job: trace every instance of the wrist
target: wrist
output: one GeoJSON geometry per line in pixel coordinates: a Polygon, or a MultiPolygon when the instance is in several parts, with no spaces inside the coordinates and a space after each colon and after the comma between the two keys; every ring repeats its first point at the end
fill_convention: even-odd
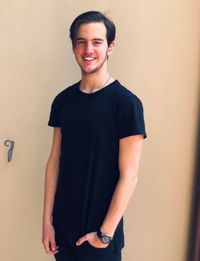
{"type": "Polygon", "coordinates": [[[114,235],[114,231],[113,230],[102,227],[99,229],[102,233],[107,234],[109,234],[112,238],[114,235]]]}
{"type": "Polygon", "coordinates": [[[52,217],[47,216],[49,217],[47,217],[43,216],[43,223],[44,225],[48,225],[52,224],[52,217]]]}
{"type": "Polygon", "coordinates": [[[100,239],[102,243],[107,244],[108,244],[112,241],[113,237],[114,236],[108,233],[103,232],[101,229],[98,229],[97,231],[97,235],[99,239],[100,239]]]}

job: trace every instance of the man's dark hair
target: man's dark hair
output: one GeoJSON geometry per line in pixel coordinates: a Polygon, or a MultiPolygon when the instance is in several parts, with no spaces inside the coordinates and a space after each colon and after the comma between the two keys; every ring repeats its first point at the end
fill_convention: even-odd
{"type": "Polygon", "coordinates": [[[84,13],[83,13],[76,17],[70,27],[70,36],[72,43],[73,47],[75,44],[77,31],[78,31],[80,25],[94,22],[103,22],[106,28],[106,36],[108,45],[108,47],[115,38],[116,30],[114,23],[102,13],[97,11],[89,11],[84,13]]]}

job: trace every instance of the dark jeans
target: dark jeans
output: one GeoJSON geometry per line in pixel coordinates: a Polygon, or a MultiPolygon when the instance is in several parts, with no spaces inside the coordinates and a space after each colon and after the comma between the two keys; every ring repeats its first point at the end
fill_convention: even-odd
{"type": "Polygon", "coordinates": [[[121,261],[121,252],[111,251],[105,250],[105,248],[96,248],[92,246],[86,241],[81,246],[73,247],[69,245],[64,247],[59,245],[59,251],[58,253],[54,255],[56,260],[57,261],[121,261]]]}

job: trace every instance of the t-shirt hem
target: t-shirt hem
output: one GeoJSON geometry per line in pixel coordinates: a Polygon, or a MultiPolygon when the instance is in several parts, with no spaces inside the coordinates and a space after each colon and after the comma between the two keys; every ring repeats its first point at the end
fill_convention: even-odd
{"type": "Polygon", "coordinates": [[[51,127],[62,127],[58,124],[50,123],[46,124],[51,127]]]}
{"type": "Polygon", "coordinates": [[[132,131],[125,133],[118,136],[119,139],[134,135],[143,135],[144,140],[146,137],[147,139],[147,134],[143,132],[142,133],[140,132],[130,132],[132,131]]]}

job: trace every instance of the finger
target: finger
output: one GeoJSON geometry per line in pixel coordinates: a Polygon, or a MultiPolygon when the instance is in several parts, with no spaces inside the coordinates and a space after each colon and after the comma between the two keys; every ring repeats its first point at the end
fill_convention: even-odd
{"type": "Polygon", "coordinates": [[[43,246],[44,244],[44,248],[47,254],[48,253],[49,253],[50,250],[49,245],[49,241],[44,241],[43,246]]]}
{"type": "Polygon", "coordinates": [[[49,254],[55,254],[59,252],[59,250],[57,249],[53,251],[49,248],[49,250],[46,250],[45,248],[46,253],[49,254]]]}
{"type": "Polygon", "coordinates": [[[54,255],[58,253],[60,251],[57,250],[53,252],[54,255]]]}
{"type": "Polygon", "coordinates": [[[51,254],[55,254],[59,252],[58,245],[57,247],[55,242],[50,242],[50,249],[51,249],[49,253],[51,254]],[[55,244],[54,248],[52,247],[52,243],[55,244]]]}
{"type": "Polygon", "coordinates": [[[77,241],[76,244],[77,245],[79,246],[80,245],[84,242],[88,240],[87,235],[84,236],[77,241]]]}
{"type": "Polygon", "coordinates": [[[58,247],[57,245],[56,247],[56,242],[50,242],[50,247],[52,251],[55,251],[58,247]]]}
{"type": "MultiPolygon", "coordinates": [[[[47,240],[43,242],[44,248],[47,254],[54,254],[55,252],[56,251],[51,251],[50,247],[50,243],[49,240],[47,240]]],[[[56,250],[57,252],[57,249],[56,250]]]]}

